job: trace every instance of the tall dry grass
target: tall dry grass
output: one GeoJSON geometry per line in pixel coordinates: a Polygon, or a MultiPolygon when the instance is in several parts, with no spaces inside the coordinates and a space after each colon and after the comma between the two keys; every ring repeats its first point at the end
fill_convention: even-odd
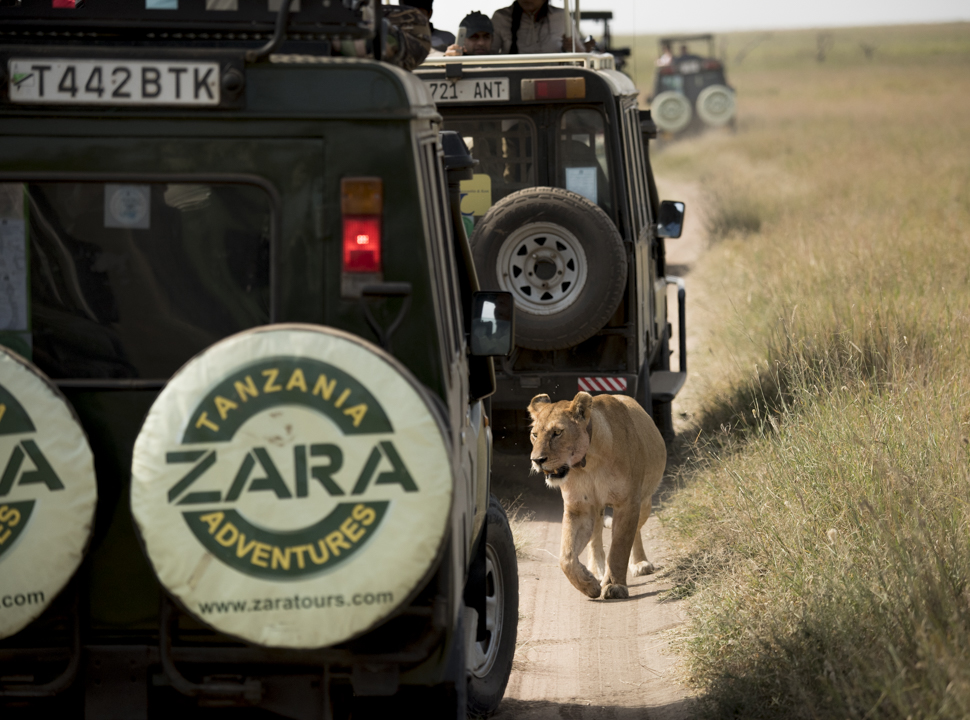
{"type": "Polygon", "coordinates": [[[970,718],[970,26],[882,28],[871,60],[836,38],[825,63],[816,62],[814,33],[775,33],[729,71],[739,96],[739,131],[670,145],[654,160],[661,188],[665,177],[704,183],[711,247],[691,277],[717,315],[704,352],[693,354],[692,367],[710,386],[690,435],[678,493],[660,515],[685,548],[673,573],[680,594],[690,595],[692,627],[685,645],[705,716],[751,718],[970,718]]]}

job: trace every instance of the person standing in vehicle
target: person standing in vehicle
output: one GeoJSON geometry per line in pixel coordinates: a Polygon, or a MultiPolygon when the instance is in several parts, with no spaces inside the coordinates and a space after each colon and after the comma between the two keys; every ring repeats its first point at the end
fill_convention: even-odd
{"type": "MultiPolygon", "coordinates": [[[[380,56],[384,61],[407,70],[412,70],[423,62],[431,50],[431,32],[426,13],[410,5],[404,6],[388,5],[383,7],[384,45],[380,56]]],[[[372,40],[355,40],[333,41],[331,54],[349,57],[374,57],[374,44],[372,40]]]]}
{"type": "Polygon", "coordinates": [[[444,55],[448,56],[467,55],[471,56],[492,54],[493,32],[493,26],[491,20],[481,12],[473,11],[462,20],[459,27],[466,29],[466,36],[463,46],[456,45],[450,45],[444,55]]]}
{"type": "Polygon", "coordinates": [[[564,9],[551,6],[548,0],[515,0],[511,6],[497,10],[492,17],[494,32],[492,46],[493,53],[514,54],[573,52],[573,42],[575,42],[575,51],[582,52],[583,48],[578,29],[573,22],[572,38],[566,39],[566,18],[564,9]]]}
{"type": "Polygon", "coordinates": [[[432,50],[440,52],[444,52],[449,46],[454,44],[456,40],[455,36],[447,31],[435,29],[430,20],[433,14],[433,0],[407,0],[404,4],[416,8],[428,19],[431,32],[431,42],[432,50]]]}

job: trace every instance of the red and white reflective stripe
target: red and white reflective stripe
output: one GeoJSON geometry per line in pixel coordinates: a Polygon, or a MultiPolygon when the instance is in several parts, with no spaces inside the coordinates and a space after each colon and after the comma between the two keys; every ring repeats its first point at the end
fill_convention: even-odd
{"type": "Polygon", "coordinates": [[[622,392],[627,390],[627,380],[623,377],[580,377],[578,380],[578,387],[580,391],[591,392],[622,392]]]}

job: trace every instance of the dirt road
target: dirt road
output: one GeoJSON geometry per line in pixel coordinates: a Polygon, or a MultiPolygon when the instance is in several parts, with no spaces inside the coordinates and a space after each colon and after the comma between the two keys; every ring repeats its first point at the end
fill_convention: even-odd
{"type": "MultiPolygon", "coordinates": [[[[500,458],[494,490],[501,499],[522,502],[522,513],[534,513],[534,517],[517,528],[525,547],[519,560],[520,597],[518,639],[513,671],[504,699],[496,717],[502,720],[589,719],[687,720],[690,716],[689,691],[678,681],[677,658],[669,649],[665,632],[685,622],[683,609],[679,601],[661,601],[660,593],[671,586],[661,576],[669,551],[657,517],[651,517],[643,531],[646,554],[661,572],[650,576],[630,579],[630,599],[622,601],[589,600],[569,584],[558,565],[561,530],[562,504],[560,492],[546,488],[541,476],[528,474],[527,452],[519,459],[500,458]]],[[[686,276],[704,248],[699,215],[689,211],[683,239],[667,241],[669,273],[686,276]]],[[[664,187],[666,197],[688,201],[689,206],[698,198],[693,186],[664,187]]],[[[670,306],[676,334],[676,295],[671,295],[670,306]]],[[[681,402],[674,407],[677,416],[690,409],[681,402]]],[[[689,333],[688,354],[696,343],[693,332],[689,333]]],[[[694,315],[688,302],[688,328],[694,315]]],[[[604,542],[610,543],[610,531],[605,531],[604,542]]],[[[679,360],[674,356],[671,364],[675,369],[679,360]]]]}

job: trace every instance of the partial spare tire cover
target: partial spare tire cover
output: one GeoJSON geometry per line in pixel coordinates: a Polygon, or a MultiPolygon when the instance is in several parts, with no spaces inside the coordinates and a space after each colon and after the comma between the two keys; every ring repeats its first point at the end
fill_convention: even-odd
{"type": "Polygon", "coordinates": [[[369,630],[405,603],[428,579],[443,548],[453,494],[451,461],[444,429],[427,391],[399,362],[375,346],[355,336],[329,328],[307,325],[273,325],[240,333],[211,346],[180,369],[154,402],[135,443],[132,467],[131,509],[148,557],[160,582],[190,614],[221,632],[268,647],[317,648],[339,643],[369,630]]]}
{"type": "Polygon", "coordinates": [[[511,292],[516,308],[516,344],[527,349],[550,350],[570,348],[591,337],[609,321],[623,296],[627,280],[627,259],[622,237],[606,213],[597,205],[579,194],[559,188],[539,187],[517,191],[493,205],[476,228],[470,241],[477,272],[483,288],[511,292]]]}
{"type": "Polygon", "coordinates": [[[683,94],[673,91],[666,91],[657,95],[650,103],[651,116],[658,128],[663,131],[675,133],[685,129],[690,123],[692,116],[691,102],[683,94]]]}
{"type": "Polygon", "coordinates": [[[37,618],[59,593],[75,573],[83,557],[91,536],[97,500],[97,487],[93,455],[86,436],[72,408],[51,381],[29,361],[0,346],[0,639],[13,635],[37,618]]]}
{"type": "Polygon", "coordinates": [[[714,127],[720,127],[727,124],[735,115],[735,95],[733,91],[724,85],[711,85],[700,92],[697,98],[696,105],[697,114],[706,125],[714,127]]]}

